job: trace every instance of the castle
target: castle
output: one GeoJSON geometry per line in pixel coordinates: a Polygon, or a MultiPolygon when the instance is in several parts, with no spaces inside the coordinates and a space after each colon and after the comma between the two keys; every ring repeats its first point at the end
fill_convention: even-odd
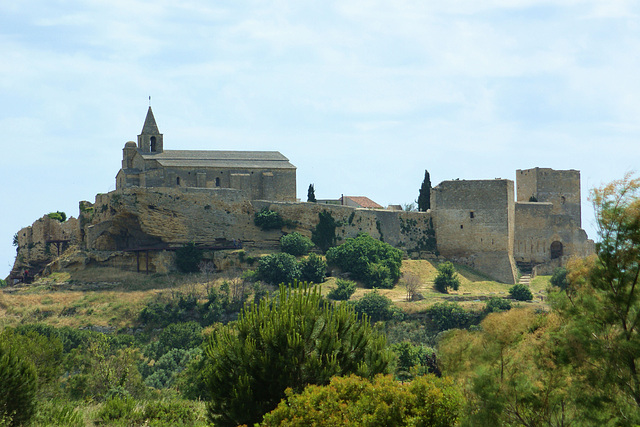
{"type": "Polygon", "coordinates": [[[116,190],[106,194],[98,194],[94,203],[80,201],[80,216],[61,224],[46,216],[16,233],[18,254],[9,279],[19,280],[25,269],[34,272],[85,268],[89,265],[111,266],[123,269],[152,272],[165,272],[173,269],[172,250],[186,243],[193,242],[212,249],[224,247],[224,242],[240,243],[247,247],[277,248],[281,234],[297,231],[310,237],[323,215],[332,217],[336,243],[363,232],[404,250],[412,258],[432,258],[440,256],[469,266],[496,280],[506,283],[517,283],[518,271],[549,274],[572,256],[584,256],[594,253],[594,244],[581,227],[580,171],[537,168],[516,171],[516,184],[509,179],[444,181],[431,190],[431,209],[424,213],[330,204],[300,202],[296,200],[296,168],[280,152],[200,151],[164,150],[163,139],[150,106],[138,142],[127,141],[123,150],[122,167],[116,177],[116,190]],[[287,224],[280,230],[262,231],[253,222],[254,213],[267,208],[279,213],[287,224]],[[78,248],[72,254],[57,258],[69,246],[78,248]]]}

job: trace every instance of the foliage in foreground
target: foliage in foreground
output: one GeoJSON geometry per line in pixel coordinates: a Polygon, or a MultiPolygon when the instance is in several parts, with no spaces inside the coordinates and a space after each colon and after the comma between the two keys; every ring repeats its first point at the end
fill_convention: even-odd
{"type": "Polygon", "coordinates": [[[460,393],[450,380],[442,379],[429,375],[418,377],[409,383],[399,383],[390,376],[379,375],[370,380],[351,375],[347,377],[334,377],[329,384],[324,386],[310,385],[297,395],[291,388],[286,390],[286,399],[281,402],[276,409],[264,417],[263,426],[303,426],[320,425],[343,426],[429,426],[442,427],[455,425],[458,419],[463,400],[460,393]]]}
{"type": "Polygon", "coordinates": [[[384,336],[373,330],[367,319],[359,320],[351,307],[347,304],[331,305],[323,300],[318,287],[312,288],[305,284],[297,284],[289,287],[281,286],[276,299],[262,299],[258,305],[254,303],[241,312],[238,322],[224,327],[212,334],[206,350],[211,369],[208,383],[211,397],[208,409],[211,420],[217,425],[233,425],[259,422],[264,414],[274,409],[285,395],[285,390],[290,387],[297,393],[309,384],[327,384],[332,376],[354,373],[369,378],[379,373],[387,373],[390,368],[391,354],[386,348],[384,336]]]}
{"type": "Polygon", "coordinates": [[[0,340],[0,423],[3,425],[16,426],[24,423],[28,423],[34,414],[36,402],[37,382],[36,369],[32,362],[19,356],[15,351],[2,340],[0,340]]]}
{"type": "Polygon", "coordinates": [[[342,245],[329,249],[326,254],[327,262],[340,268],[344,271],[351,273],[352,278],[363,282],[369,288],[392,288],[394,284],[400,277],[400,268],[402,260],[402,252],[390,245],[375,239],[363,233],[354,238],[349,238],[342,245]]]}

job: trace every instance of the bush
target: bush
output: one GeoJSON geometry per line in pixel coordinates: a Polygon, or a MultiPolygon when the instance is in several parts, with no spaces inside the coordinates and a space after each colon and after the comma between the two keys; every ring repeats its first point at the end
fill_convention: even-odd
{"type": "Polygon", "coordinates": [[[562,290],[567,290],[569,283],[567,277],[567,269],[560,267],[555,269],[552,276],[550,280],[551,285],[558,287],[562,290]]]}
{"type": "Polygon", "coordinates": [[[388,244],[377,240],[363,233],[354,238],[347,239],[345,243],[337,247],[329,249],[326,256],[329,264],[336,265],[344,271],[350,273],[354,279],[363,281],[368,287],[391,288],[400,276],[400,268],[402,260],[402,252],[388,244]]]}
{"type": "Polygon", "coordinates": [[[55,211],[57,212],[52,212],[47,214],[48,217],[52,219],[56,220],[60,222],[65,222],[67,218],[66,214],[65,212],[55,211]]]}
{"type": "Polygon", "coordinates": [[[202,328],[197,322],[191,321],[190,322],[172,323],[162,330],[155,341],[149,344],[145,350],[145,355],[152,359],[158,359],[171,350],[176,349],[188,350],[192,348],[197,347],[203,342],[202,332],[202,328]]]}
{"type": "Polygon", "coordinates": [[[365,315],[374,323],[380,321],[384,321],[392,319],[397,311],[394,309],[393,302],[387,297],[381,294],[376,290],[367,293],[361,298],[353,303],[356,312],[361,315],[365,315]]]}
{"type": "Polygon", "coordinates": [[[96,415],[99,421],[106,422],[121,420],[130,420],[134,417],[136,402],[131,396],[115,396],[106,400],[96,415]]]}
{"type": "Polygon", "coordinates": [[[200,263],[202,260],[202,250],[196,247],[195,243],[192,242],[176,250],[176,265],[179,271],[186,273],[194,273],[200,271],[200,263]]]}
{"type": "Polygon", "coordinates": [[[282,228],[285,224],[285,222],[282,218],[279,213],[271,210],[265,207],[260,211],[255,213],[254,220],[254,224],[264,230],[278,229],[282,228]]]}
{"type": "Polygon", "coordinates": [[[13,348],[5,343],[3,339],[0,339],[0,422],[7,423],[8,426],[27,424],[34,415],[36,406],[37,376],[35,367],[33,363],[27,359],[19,357],[13,348]]]}
{"type": "Polygon", "coordinates": [[[39,403],[37,412],[33,420],[33,425],[40,426],[80,427],[84,427],[85,423],[82,414],[78,410],[73,403],[56,400],[51,401],[42,401],[39,403]]]}
{"type": "Polygon", "coordinates": [[[308,384],[327,384],[332,376],[354,374],[366,377],[388,372],[392,355],[386,348],[385,338],[366,322],[359,321],[351,306],[347,304],[331,305],[324,303],[318,287],[309,288],[305,283],[293,287],[282,286],[275,300],[262,299],[259,305],[252,304],[242,312],[237,322],[222,327],[211,336],[206,352],[211,368],[208,381],[211,398],[208,409],[210,419],[217,425],[253,424],[260,421],[264,414],[274,409],[285,395],[285,389],[290,388],[295,392],[300,392],[308,384]]]}
{"type": "Polygon", "coordinates": [[[376,376],[372,381],[352,375],[348,377],[334,377],[328,386],[311,385],[298,394],[291,390],[287,390],[286,399],[281,402],[276,409],[264,417],[262,426],[345,426],[350,427],[371,426],[452,426],[457,424],[463,403],[462,395],[450,380],[438,378],[432,375],[421,376],[408,383],[397,382],[390,376],[376,376]]]}
{"type": "Polygon", "coordinates": [[[292,283],[301,278],[301,272],[296,258],[292,255],[284,253],[280,253],[276,254],[268,255],[260,259],[257,270],[260,279],[270,284],[276,285],[282,283],[292,283]]]}
{"type": "Polygon", "coordinates": [[[314,244],[324,252],[336,244],[336,240],[335,229],[339,224],[335,221],[330,212],[326,211],[319,212],[319,221],[312,233],[312,240],[314,244]]]}
{"type": "Polygon", "coordinates": [[[313,248],[314,244],[310,239],[304,236],[297,232],[294,232],[281,237],[280,241],[281,251],[295,256],[305,255],[313,248]]]}
{"type": "Polygon", "coordinates": [[[457,328],[462,329],[466,328],[471,324],[473,317],[469,312],[465,310],[457,303],[443,302],[435,304],[427,310],[427,316],[438,331],[442,331],[457,328]]]}
{"type": "Polygon", "coordinates": [[[341,279],[336,280],[337,287],[328,293],[328,298],[335,300],[349,300],[350,298],[356,290],[356,283],[352,281],[341,279]]]}
{"type": "Polygon", "coordinates": [[[448,293],[449,288],[454,290],[458,290],[460,282],[455,271],[455,267],[452,263],[447,261],[440,264],[437,266],[438,274],[434,281],[434,285],[436,290],[443,293],[448,293]]]}
{"type": "Polygon", "coordinates": [[[529,301],[533,299],[533,296],[528,286],[521,284],[517,284],[509,289],[510,296],[514,299],[520,301],[529,301]]]}
{"type": "Polygon", "coordinates": [[[489,313],[507,311],[511,309],[511,303],[507,300],[503,298],[497,297],[492,297],[487,301],[484,309],[485,313],[489,313]]]}
{"type": "Polygon", "coordinates": [[[326,274],[327,269],[327,265],[326,261],[316,254],[312,254],[305,259],[301,261],[300,265],[301,275],[302,280],[315,283],[320,283],[324,282],[326,274]]]}
{"type": "Polygon", "coordinates": [[[416,376],[431,373],[441,377],[441,373],[437,365],[437,361],[435,351],[431,348],[421,344],[415,345],[407,341],[402,342],[391,345],[391,350],[397,355],[396,374],[396,378],[401,381],[405,381],[410,380],[416,376]]]}
{"type": "Polygon", "coordinates": [[[162,423],[162,425],[191,425],[196,419],[194,410],[188,402],[177,400],[157,400],[155,401],[151,401],[146,404],[142,412],[142,418],[146,421],[158,421],[162,423]]]}

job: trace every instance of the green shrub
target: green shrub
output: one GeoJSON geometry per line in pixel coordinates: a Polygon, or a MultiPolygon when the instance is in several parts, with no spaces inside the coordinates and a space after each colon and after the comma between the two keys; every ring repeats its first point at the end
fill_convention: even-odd
{"type": "Polygon", "coordinates": [[[286,388],[299,392],[308,384],[327,384],[332,376],[354,374],[370,378],[379,373],[386,373],[390,367],[391,353],[387,350],[384,336],[373,329],[368,322],[359,321],[351,306],[347,304],[332,305],[324,303],[318,287],[308,287],[305,283],[291,287],[281,286],[279,293],[274,300],[265,299],[244,309],[237,322],[222,327],[213,333],[206,350],[211,369],[209,376],[209,388],[211,395],[208,410],[210,419],[217,425],[253,424],[260,421],[264,414],[274,409],[285,395],[286,388]]]}
{"type": "Polygon", "coordinates": [[[35,367],[33,363],[27,359],[19,356],[13,348],[0,337],[0,420],[10,426],[17,425],[28,424],[35,412],[36,404],[37,382],[37,376],[35,367]]]}
{"type": "Polygon", "coordinates": [[[280,241],[281,251],[295,256],[305,255],[313,248],[314,244],[310,239],[304,236],[297,232],[294,232],[281,237],[280,241]]]}
{"type": "Polygon", "coordinates": [[[314,244],[324,252],[336,244],[336,238],[335,229],[339,224],[335,221],[330,212],[326,211],[319,212],[319,221],[312,233],[312,240],[314,244]]]}
{"type": "Polygon", "coordinates": [[[279,213],[271,210],[265,207],[260,211],[255,213],[254,220],[254,224],[264,230],[278,229],[282,228],[285,224],[285,222],[282,218],[279,213]]]}
{"type": "Polygon", "coordinates": [[[434,286],[437,291],[444,293],[448,293],[449,288],[454,290],[458,290],[460,282],[455,271],[455,267],[452,263],[447,261],[440,264],[437,266],[438,273],[434,281],[434,286]]]}
{"type": "Polygon", "coordinates": [[[349,300],[350,298],[356,290],[356,283],[352,281],[348,280],[340,279],[336,280],[337,287],[328,293],[328,298],[335,300],[349,300]]]}
{"type": "Polygon", "coordinates": [[[136,402],[131,396],[114,396],[105,401],[100,409],[97,413],[97,420],[108,423],[112,421],[127,420],[131,420],[136,414],[135,408],[136,406],[136,402]]]}
{"type": "Polygon", "coordinates": [[[265,416],[262,426],[342,426],[349,427],[372,426],[434,426],[441,427],[457,425],[464,401],[462,395],[451,380],[438,378],[432,375],[421,376],[408,383],[397,382],[390,376],[379,375],[370,380],[351,375],[347,377],[334,377],[327,386],[310,385],[297,395],[294,390],[287,390],[286,397],[275,410],[265,416]]]}
{"type": "Polygon", "coordinates": [[[438,331],[442,331],[455,328],[462,329],[466,328],[471,324],[473,317],[469,312],[465,310],[457,303],[445,302],[435,304],[427,310],[427,316],[438,331]]]}
{"type": "Polygon", "coordinates": [[[327,269],[327,265],[326,261],[319,256],[315,254],[311,254],[305,259],[300,262],[301,280],[316,283],[320,283],[324,282],[326,274],[327,269]]]}
{"type": "Polygon", "coordinates": [[[33,420],[33,424],[37,426],[49,426],[72,427],[84,427],[85,423],[81,412],[77,409],[73,403],[56,400],[51,401],[43,401],[39,402],[37,412],[33,420]]]}
{"type": "Polygon", "coordinates": [[[521,284],[516,284],[509,289],[510,297],[519,301],[528,301],[533,299],[533,296],[528,286],[521,284]]]}
{"type": "Polygon", "coordinates": [[[567,277],[567,269],[560,267],[555,269],[552,276],[550,280],[551,285],[558,287],[563,290],[567,290],[569,283],[567,277]]]}
{"type": "Polygon", "coordinates": [[[52,212],[47,214],[48,217],[52,219],[56,220],[60,222],[65,222],[67,218],[66,214],[65,212],[55,211],[57,212],[52,212]]]}
{"type": "Polygon", "coordinates": [[[192,242],[176,250],[176,265],[179,271],[186,273],[194,273],[199,271],[199,265],[202,260],[202,250],[196,247],[195,243],[192,242]]]}
{"type": "Polygon", "coordinates": [[[369,287],[391,288],[400,276],[400,268],[402,260],[402,252],[388,244],[377,240],[364,233],[354,238],[347,239],[344,244],[328,250],[326,257],[329,264],[334,265],[351,274],[352,279],[363,281],[365,285],[369,287]]]}
{"type": "Polygon", "coordinates": [[[366,315],[373,323],[392,319],[396,313],[392,301],[387,297],[379,293],[377,289],[367,293],[361,298],[353,302],[354,310],[361,315],[366,315]]]}
{"type": "Polygon", "coordinates": [[[0,288],[8,286],[7,285],[7,284],[6,280],[2,279],[0,279],[0,288]]]}
{"type": "Polygon", "coordinates": [[[282,283],[291,283],[301,278],[301,273],[300,268],[296,259],[293,255],[282,253],[268,255],[260,259],[257,270],[260,279],[270,284],[276,285],[282,283]]]}
{"type": "Polygon", "coordinates": [[[410,380],[416,376],[431,373],[440,376],[441,374],[437,365],[437,361],[435,351],[431,348],[421,344],[416,345],[407,341],[403,341],[390,346],[391,350],[397,355],[396,372],[396,379],[403,381],[410,380]]]}
{"type": "Polygon", "coordinates": [[[511,309],[511,303],[507,300],[503,298],[497,297],[491,297],[486,303],[484,311],[487,313],[499,312],[506,311],[511,309]]]}
{"type": "Polygon", "coordinates": [[[177,400],[157,400],[148,402],[147,402],[142,412],[142,418],[146,421],[158,421],[165,425],[190,425],[194,422],[196,417],[194,410],[188,402],[177,400]]]}

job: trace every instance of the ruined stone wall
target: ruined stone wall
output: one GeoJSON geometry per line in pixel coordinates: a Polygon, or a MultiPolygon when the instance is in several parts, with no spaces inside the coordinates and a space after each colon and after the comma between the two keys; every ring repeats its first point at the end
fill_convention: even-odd
{"type": "Polygon", "coordinates": [[[21,229],[17,234],[17,252],[15,262],[8,279],[16,279],[21,278],[24,270],[28,270],[31,275],[37,274],[50,262],[58,255],[58,244],[61,251],[72,245],[78,244],[80,240],[79,223],[77,219],[72,217],[62,223],[45,215],[41,218],[37,220],[30,226],[21,229]],[[50,243],[55,240],[67,240],[70,242],[62,243],[50,243]]]}
{"type": "Polygon", "coordinates": [[[445,257],[464,263],[488,275],[506,283],[515,283],[517,276],[513,257],[514,229],[515,222],[513,181],[496,178],[495,180],[454,181],[444,181],[431,191],[431,211],[433,211],[438,251],[445,257]]]}

